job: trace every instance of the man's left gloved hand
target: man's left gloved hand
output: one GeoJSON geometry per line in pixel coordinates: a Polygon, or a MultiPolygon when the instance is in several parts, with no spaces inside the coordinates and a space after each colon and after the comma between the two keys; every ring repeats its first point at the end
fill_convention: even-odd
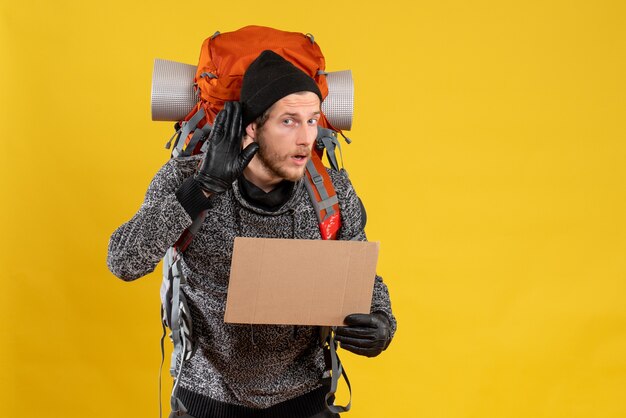
{"type": "Polygon", "coordinates": [[[339,341],[342,348],[357,354],[372,357],[379,355],[388,345],[391,335],[391,326],[386,316],[380,313],[375,313],[371,314],[352,314],[347,316],[344,321],[347,326],[338,327],[335,332],[335,340],[339,341]]]}

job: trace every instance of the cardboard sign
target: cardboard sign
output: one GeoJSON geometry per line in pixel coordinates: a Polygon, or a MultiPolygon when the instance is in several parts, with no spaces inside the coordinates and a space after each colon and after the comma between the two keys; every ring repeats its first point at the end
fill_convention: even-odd
{"type": "Polygon", "coordinates": [[[343,325],[343,319],[349,314],[370,312],[379,246],[377,242],[248,238],[236,237],[234,247],[225,316],[225,323],[304,325],[343,325]]]}

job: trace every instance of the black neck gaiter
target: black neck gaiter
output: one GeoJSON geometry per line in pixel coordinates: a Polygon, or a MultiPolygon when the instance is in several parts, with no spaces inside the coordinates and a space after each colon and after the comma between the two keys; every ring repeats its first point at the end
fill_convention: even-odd
{"type": "Polygon", "coordinates": [[[288,201],[293,191],[294,183],[289,181],[285,180],[276,185],[276,187],[269,192],[265,192],[249,181],[242,175],[238,182],[240,191],[243,197],[252,205],[258,208],[266,211],[273,212],[277,210],[288,201]]]}

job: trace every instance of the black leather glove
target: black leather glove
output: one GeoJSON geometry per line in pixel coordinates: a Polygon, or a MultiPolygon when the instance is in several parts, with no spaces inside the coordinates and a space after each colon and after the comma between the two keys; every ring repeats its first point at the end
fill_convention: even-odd
{"type": "Polygon", "coordinates": [[[254,143],[248,145],[245,149],[241,151],[242,135],[242,123],[241,106],[239,102],[226,102],[223,110],[218,113],[208,139],[208,145],[199,169],[195,175],[195,179],[203,190],[209,193],[221,193],[228,189],[236,178],[238,178],[258,150],[258,144],[254,143]]]}
{"type": "Polygon", "coordinates": [[[352,314],[347,316],[343,322],[348,326],[338,327],[335,332],[335,339],[340,342],[340,347],[357,354],[372,357],[379,355],[389,345],[391,334],[391,326],[386,316],[380,313],[375,313],[371,314],[352,314]]]}

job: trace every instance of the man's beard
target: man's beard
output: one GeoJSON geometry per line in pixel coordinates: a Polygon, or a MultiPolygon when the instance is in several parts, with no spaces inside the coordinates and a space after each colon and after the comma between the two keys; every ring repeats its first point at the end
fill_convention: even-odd
{"type": "MultiPolygon", "coordinates": [[[[264,139],[261,130],[257,134],[257,142],[259,146],[256,156],[262,164],[264,170],[273,175],[289,181],[295,182],[303,177],[305,171],[303,168],[301,171],[289,170],[281,165],[281,163],[288,163],[293,154],[289,154],[284,156],[271,152],[268,148],[264,139]]],[[[306,155],[309,159],[310,157],[311,150],[305,147],[298,148],[296,153],[306,155]]]]}

